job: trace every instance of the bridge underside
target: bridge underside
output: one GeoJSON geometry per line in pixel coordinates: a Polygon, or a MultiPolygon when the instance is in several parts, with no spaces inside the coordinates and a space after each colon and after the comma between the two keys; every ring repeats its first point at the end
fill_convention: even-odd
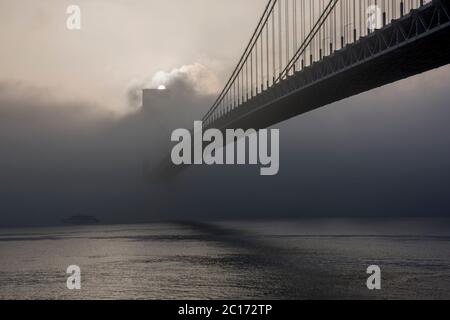
{"type": "Polygon", "coordinates": [[[426,6],[414,11],[408,15],[340,50],[280,82],[212,123],[208,126],[222,129],[232,128],[252,128],[259,129],[266,128],[293,117],[358,94],[450,63],[450,33],[449,0],[436,0],[426,6]]]}

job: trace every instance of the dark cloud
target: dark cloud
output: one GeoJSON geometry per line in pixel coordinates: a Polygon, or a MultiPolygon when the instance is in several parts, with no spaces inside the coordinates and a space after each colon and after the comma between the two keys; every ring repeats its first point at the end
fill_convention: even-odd
{"type": "Polygon", "coordinates": [[[309,216],[313,217],[328,216],[446,216],[450,211],[450,152],[448,147],[450,140],[450,128],[447,124],[450,114],[448,106],[449,88],[442,80],[448,76],[449,67],[428,73],[345,100],[288,121],[279,125],[281,137],[280,174],[274,177],[259,177],[257,167],[193,168],[184,173],[185,177],[177,186],[182,190],[189,189],[189,193],[179,193],[176,198],[185,205],[185,215],[201,215],[205,219],[219,217],[223,219],[244,218],[272,218],[309,216]]]}
{"type": "MultiPolygon", "coordinates": [[[[147,165],[157,167],[168,157],[171,130],[182,127],[190,128],[194,120],[200,119],[215,97],[199,95],[191,78],[175,77],[170,83],[169,99],[121,118],[105,113],[105,109],[88,102],[62,102],[53,98],[49,91],[13,83],[0,85],[0,225],[17,224],[58,223],[61,218],[80,212],[99,216],[104,221],[131,222],[179,219],[218,219],[315,216],[350,216],[447,215],[450,210],[450,154],[449,150],[450,128],[447,124],[450,115],[448,85],[432,85],[448,74],[448,67],[437,71],[351,98],[281,124],[280,175],[273,177],[260,177],[258,167],[208,167],[190,168],[168,182],[149,180],[142,169],[147,165]],[[397,91],[409,87],[407,93],[397,91]]],[[[130,90],[141,91],[138,85],[130,90]]]]}

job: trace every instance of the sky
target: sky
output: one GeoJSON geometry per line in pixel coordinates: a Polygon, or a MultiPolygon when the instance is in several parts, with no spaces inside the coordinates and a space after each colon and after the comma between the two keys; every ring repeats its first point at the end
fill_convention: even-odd
{"type": "Polygon", "coordinates": [[[236,61],[250,35],[250,31],[256,24],[266,0],[253,0],[247,3],[239,0],[222,1],[188,0],[157,1],[139,0],[80,0],[76,1],[54,0],[33,1],[25,0],[1,0],[0,8],[2,50],[0,64],[1,80],[46,88],[54,95],[97,103],[107,110],[122,113],[126,110],[125,100],[127,87],[137,82],[148,81],[159,71],[169,72],[186,65],[200,64],[208,68],[222,81],[236,61]],[[67,6],[77,4],[81,9],[81,31],[70,31],[66,28],[67,6]]]}
{"type": "Polygon", "coordinates": [[[206,112],[229,76],[264,8],[266,0],[173,0],[169,1],[137,0],[94,0],[84,1],[40,0],[0,0],[0,226],[52,224],[74,214],[93,214],[108,222],[135,222],[172,219],[193,220],[320,217],[325,216],[447,216],[450,211],[450,128],[447,123],[450,116],[450,67],[446,66],[339,102],[280,124],[280,174],[274,177],[260,177],[258,167],[190,168],[175,179],[160,181],[148,176],[143,167],[161,165],[170,150],[170,131],[180,127],[188,128],[206,112]],[[165,84],[171,91],[171,100],[147,110],[141,110],[140,89],[165,84]],[[82,30],[69,32],[66,27],[66,9],[69,4],[78,4],[82,11],[82,30]]]}

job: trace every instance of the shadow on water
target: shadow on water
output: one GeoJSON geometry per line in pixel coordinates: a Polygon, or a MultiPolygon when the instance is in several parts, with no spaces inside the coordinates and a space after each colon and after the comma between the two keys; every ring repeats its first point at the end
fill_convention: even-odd
{"type": "MultiPolygon", "coordinates": [[[[115,297],[133,290],[135,296],[145,298],[214,298],[237,299],[243,298],[256,299],[327,299],[366,298],[365,273],[358,261],[350,257],[342,263],[332,251],[311,248],[309,241],[316,241],[308,238],[255,233],[219,223],[187,222],[171,222],[157,225],[53,229],[36,232],[7,232],[0,235],[0,243],[7,248],[17,248],[19,254],[14,256],[15,250],[10,250],[12,256],[4,266],[8,269],[11,263],[28,263],[21,258],[36,246],[45,249],[43,255],[35,256],[28,266],[30,271],[26,273],[14,271],[0,273],[0,281],[28,290],[30,285],[24,285],[23,280],[29,278],[28,274],[38,274],[42,271],[40,265],[42,258],[59,263],[66,263],[66,257],[60,253],[60,249],[70,245],[73,255],[93,271],[86,273],[86,292],[93,297],[115,297]],[[95,271],[105,269],[101,274],[95,271]],[[123,290],[117,291],[118,284],[123,290]]],[[[40,283],[35,284],[36,295],[47,297],[54,292],[42,290],[40,283]]],[[[54,278],[53,271],[46,271],[42,283],[54,278]]],[[[57,294],[66,295],[65,291],[61,293],[58,285],[53,288],[57,294]]],[[[4,297],[16,294],[3,290],[4,297]]],[[[61,281],[58,273],[55,284],[61,281]]]]}
{"type": "Polygon", "coordinates": [[[216,245],[230,249],[234,263],[228,263],[233,268],[244,269],[254,275],[258,273],[256,286],[269,298],[297,299],[339,299],[348,297],[357,298],[364,298],[364,289],[361,284],[365,283],[364,277],[360,278],[356,275],[345,276],[341,270],[337,270],[334,266],[322,261],[319,253],[280,245],[257,235],[225,227],[217,224],[197,222],[182,222],[177,224],[183,228],[199,233],[202,239],[216,245]]]}

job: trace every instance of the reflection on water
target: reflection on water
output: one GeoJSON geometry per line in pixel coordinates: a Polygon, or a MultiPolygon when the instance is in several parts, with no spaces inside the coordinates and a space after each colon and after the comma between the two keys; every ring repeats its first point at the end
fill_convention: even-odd
{"type": "Polygon", "coordinates": [[[405,220],[352,220],[338,219],[257,222],[177,223],[138,225],[72,227],[42,229],[0,230],[0,299],[43,299],[255,299],[278,299],[365,298],[388,299],[419,298],[450,298],[450,220],[405,220]],[[383,271],[383,289],[379,292],[368,291],[366,287],[366,268],[373,264],[379,265],[383,271]],[[82,267],[82,291],[70,291],[66,289],[66,268],[73,264],[82,267]]]}

